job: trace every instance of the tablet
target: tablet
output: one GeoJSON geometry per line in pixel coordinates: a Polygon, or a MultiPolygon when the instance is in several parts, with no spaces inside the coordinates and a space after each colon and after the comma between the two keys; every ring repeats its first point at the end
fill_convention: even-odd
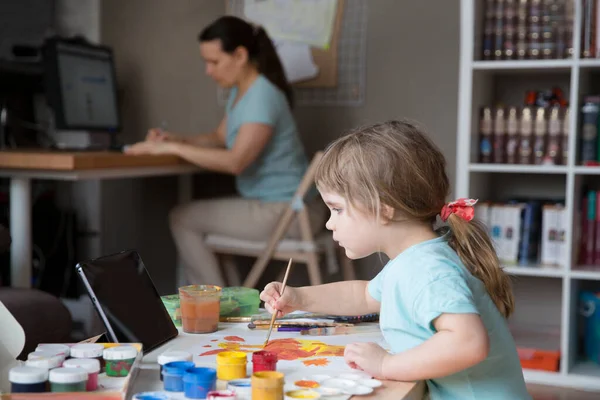
{"type": "Polygon", "coordinates": [[[142,343],[144,352],[146,353],[167,342],[178,335],[178,331],[170,317],[151,279],[139,254],[134,250],[129,250],[106,256],[77,264],[76,269],[98,314],[105,326],[108,338],[114,343],[142,343]]]}

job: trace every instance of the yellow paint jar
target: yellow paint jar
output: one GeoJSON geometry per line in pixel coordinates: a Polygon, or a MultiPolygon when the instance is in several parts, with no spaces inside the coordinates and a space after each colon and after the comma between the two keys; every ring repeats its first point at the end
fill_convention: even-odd
{"type": "Polygon", "coordinates": [[[253,374],[251,379],[252,391],[252,400],[283,400],[284,374],[276,371],[261,371],[253,374]]]}
{"type": "Polygon", "coordinates": [[[247,358],[246,353],[234,351],[225,351],[217,354],[216,358],[217,368],[217,378],[220,380],[228,380],[241,379],[246,377],[246,372],[247,358]]]}

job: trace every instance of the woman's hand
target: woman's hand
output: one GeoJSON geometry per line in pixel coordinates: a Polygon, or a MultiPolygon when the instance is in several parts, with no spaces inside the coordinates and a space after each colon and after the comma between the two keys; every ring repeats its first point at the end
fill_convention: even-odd
{"type": "Polygon", "coordinates": [[[127,148],[125,151],[126,154],[136,155],[149,154],[154,155],[158,155],[175,154],[175,147],[173,142],[161,141],[150,141],[146,140],[148,141],[139,142],[127,148]]]}
{"type": "Polygon", "coordinates": [[[175,134],[164,130],[160,128],[153,128],[148,130],[146,137],[146,141],[153,141],[160,142],[165,141],[178,142],[182,142],[183,140],[182,138],[175,134]]]}
{"type": "Polygon", "coordinates": [[[282,283],[278,282],[270,282],[260,294],[260,299],[265,302],[265,307],[269,313],[278,312],[278,317],[281,317],[300,308],[300,297],[296,288],[286,286],[283,296],[280,294],[282,283]]]}
{"type": "Polygon", "coordinates": [[[376,378],[384,379],[383,372],[383,368],[384,360],[391,355],[380,346],[374,343],[353,343],[347,345],[344,352],[344,358],[347,364],[352,368],[364,371],[376,378]]]}

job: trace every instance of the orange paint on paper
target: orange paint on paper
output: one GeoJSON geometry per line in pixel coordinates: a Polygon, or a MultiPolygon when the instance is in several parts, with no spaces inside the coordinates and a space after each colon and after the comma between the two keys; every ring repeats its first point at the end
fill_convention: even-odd
{"type": "Polygon", "coordinates": [[[228,336],[224,337],[224,340],[229,341],[242,342],[246,341],[244,339],[238,336],[228,336]]]}
{"type": "Polygon", "coordinates": [[[218,340],[219,339],[215,339],[211,340],[211,342],[217,342],[218,340]]]}
{"type": "Polygon", "coordinates": [[[204,345],[203,347],[207,348],[211,348],[211,345],[204,345]]]}
{"type": "Polygon", "coordinates": [[[326,366],[329,364],[329,360],[325,358],[318,358],[316,359],[304,360],[303,363],[304,365],[309,366],[326,366]]]}
{"type": "Polygon", "coordinates": [[[313,380],[301,380],[294,382],[294,384],[299,387],[308,388],[317,388],[320,386],[319,383],[313,380]]]}
{"type": "MultiPolygon", "coordinates": [[[[269,342],[265,349],[266,350],[277,354],[278,360],[284,360],[291,361],[301,359],[316,357],[342,357],[344,352],[344,346],[329,345],[320,341],[310,340],[300,340],[292,338],[276,339],[269,342]]],[[[252,352],[263,349],[263,345],[252,345],[231,341],[221,342],[217,345],[222,349],[210,350],[199,355],[202,356],[208,356],[220,353],[224,351],[235,351],[252,352]]],[[[311,363],[305,365],[323,366],[329,363],[328,359],[323,358],[315,360],[306,360],[311,363]]]]}

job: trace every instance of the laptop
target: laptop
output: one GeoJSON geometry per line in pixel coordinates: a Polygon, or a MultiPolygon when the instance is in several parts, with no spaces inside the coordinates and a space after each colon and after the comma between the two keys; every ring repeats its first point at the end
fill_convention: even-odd
{"type": "Polygon", "coordinates": [[[121,343],[142,343],[144,353],[149,352],[174,338],[178,335],[178,331],[170,317],[150,276],[139,254],[134,250],[127,250],[122,252],[94,259],[77,264],[76,269],[96,310],[106,329],[106,333],[110,342],[121,343]]]}

